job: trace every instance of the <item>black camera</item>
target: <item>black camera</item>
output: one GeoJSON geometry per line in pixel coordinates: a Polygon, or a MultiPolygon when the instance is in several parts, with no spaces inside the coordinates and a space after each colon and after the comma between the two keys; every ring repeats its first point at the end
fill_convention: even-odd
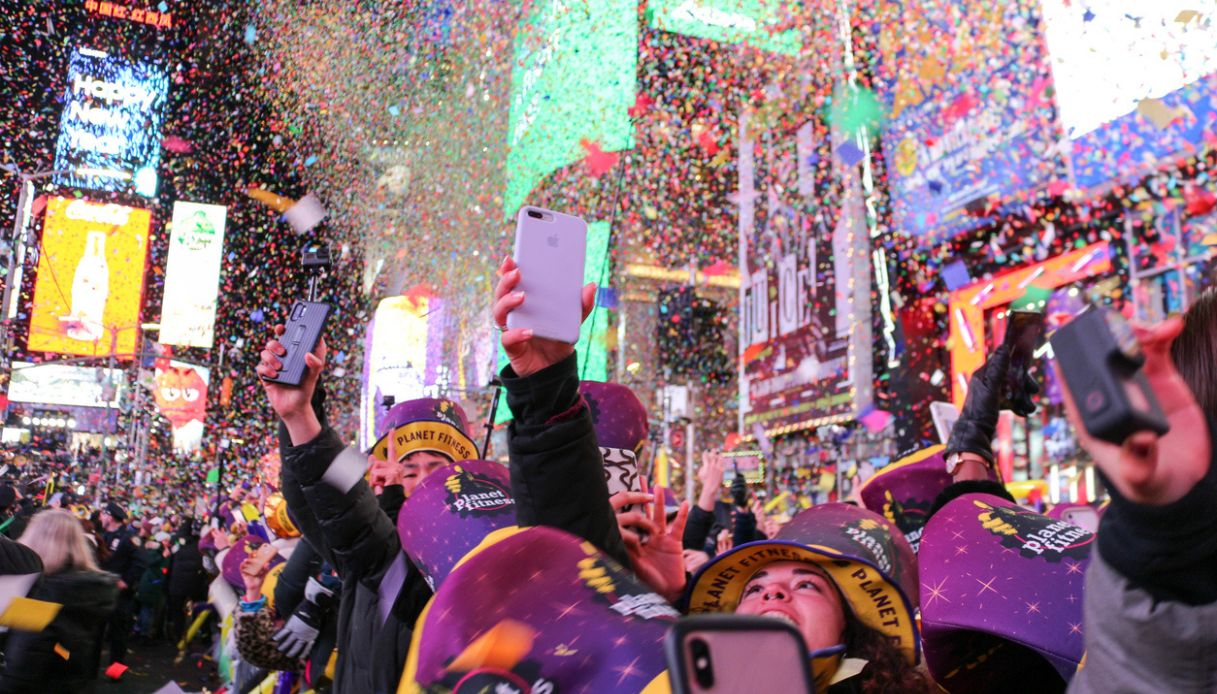
{"type": "Polygon", "coordinates": [[[1169,424],[1142,370],[1144,357],[1129,325],[1119,314],[1100,307],[1089,307],[1049,338],[1058,364],[1086,429],[1095,438],[1119,445],[1134,432],[1148,430],[1161,435],[1169,431],[1169,424]]]}

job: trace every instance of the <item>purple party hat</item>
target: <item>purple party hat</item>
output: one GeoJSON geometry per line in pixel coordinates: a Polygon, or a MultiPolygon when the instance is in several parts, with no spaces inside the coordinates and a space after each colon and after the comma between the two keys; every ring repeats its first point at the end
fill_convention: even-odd
{"type": "Polygon", "coordinates": [[[1095,535],[1063,520],[1054,520],[988,494],[969,494],[957,498],[939,510],[925,527],[919,556],[922,591],[921,617],[927,664],[936,681],[950,692],[982,691],[995,678],[1017,678],[1031,691],[1069,681],[1084,655],[1082,601],[1084,577],[1095,535]]]}
{"type": "MultiPolygon", "coordinates": [[[[240,593],[246,589],[240,569],[241,563],[265,543],[264,539],[254,535],[245,535],[232,545],[228,550],[221,563],[221,572],[224,579],[240,593]]],[[[270,569],[285,561],[281,555],[276,554],[267,565],[270,569]]]]}
{"type": "Polygon", "coordinates": [[[929,512],[937,495],[953,482],[952,477],[946,472],[943,454],[945,446],[939,445],[919,451],[883,468],[864,483],[860,491],[862,502],[870,510],[880,514],[893,523],[905,534],[914,552],[918,551],[923,528],[928,518],[929,512]]]}
{"type": "Polygon", "coordinates": [[[799,513],[772,539],[743,544],[707,563],[690,582],[688,593],[689,612],[693,613],[716,612],[734,612],[740,603],[745,585],[766,565],[777,562],[800,561],[818,565],[826,572],[860,621],[889,637],[905,654],[911,663],[917,663],[919,647],[913,609],[917,599],[917,557],[902,533],[886,519],[868,510],[842,502],[815,506],[799,513]]]}
{"type": "Polygon", "coordinates": [[[487,540],[492,541],[504,534],[504,528],[515,528],[515,506],[511,491],[509,472],[503,465],[489,461],[470,460],[448,465],[427,475],[402,506],[396,521],[402,547],[411,560],[422,572],[433,589],[438,589],[454,568],[473,550],[487,540]]]}
{"type": "Polygon", "coordinates": [[[470,426],[464,411],[456,402],[445,399],[422,398],[401,402],[389,410],[384,421],[384,430],[370,453],[380,460],[388,460],[391,436],[395,444],[399,460],[409,454],[419,452],[428,452],[442,454],[455,461],[479,458],[477,446],[469,436],[470,426]]]}
{"type": "Polygon", "coordinates": [[[641,489],[638,477],[638,459],[647,440],[649,431],[647,411],[633,391],[628,387],[615,383],[588,381],[581,381],[580,392],[589,408],[605,468],[605,476],[610,496],[622,491],[637,491],[641,489]]]}
{"type": "Polygon", "coordinates": [[[679,612],[590,544],[555,528],[535,527],[521,530],[473,556],[452,572],[418,620],[402,681],[407,690],[416,685],[424,691],[475,692],[637,692],[666,677],[663,639],[679,612]]]}

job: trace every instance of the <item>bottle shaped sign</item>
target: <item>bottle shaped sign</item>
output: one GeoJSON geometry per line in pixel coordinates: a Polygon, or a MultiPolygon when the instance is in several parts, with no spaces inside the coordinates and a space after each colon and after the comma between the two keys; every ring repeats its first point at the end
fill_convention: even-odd
{"type": "Polygon", "coordinates": [[[109,271],[105,255],[105,245],[106,235],[105,231],[93,231],[88,234],[84,253],[76,269],[72,286],[71,303],[71,312],[67,320],[67,336],[73,339],[85,341],[98,341],[104,332],[104,313],[109,291],[109,271]]]}

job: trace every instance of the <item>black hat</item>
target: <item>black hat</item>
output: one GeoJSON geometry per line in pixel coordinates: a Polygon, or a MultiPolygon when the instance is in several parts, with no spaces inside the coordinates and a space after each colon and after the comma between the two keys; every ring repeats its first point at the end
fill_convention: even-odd
{"type": "Polygon", "coordinates": [[[124,522],[129,518],[125,510],[115,502],[111,501],[106,504],[103,510],[110,515],[116,520],[120,522],[124,522]]]}

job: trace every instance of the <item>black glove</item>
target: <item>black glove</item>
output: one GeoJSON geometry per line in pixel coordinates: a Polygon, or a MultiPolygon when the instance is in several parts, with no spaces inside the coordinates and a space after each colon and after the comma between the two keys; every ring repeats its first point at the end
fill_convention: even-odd
{"type": "Polygon", "coordinates": [[[334,592],[316,578],[310,578],[306,585],[305,598],[286,622],[283,627],[274,634],[272,639],[276,644],[277,650],[291,658],[303,658],[310,650],[319,633],[326,613],[335,602],[334,592]]]}
{"type": "Polygon", "coordinates": [[[731,490],[733,501],[736,507],[741,508],[748,508],[748,491],[747,484],[743,476],[736,467],[734,479],[732,483],[731,490]]]}
{"type": "Polygon", "coordinates": [[[1024,417],[1034,412],[1036,407],[1031,398],[1034,394],[1039,392],[1039,387],[1025,370],[1020,374],[1009,375],[1010,349],[1008,345],[1000,345],[983,365],[973,373],[964,405],[959,418],[953,426],[945,452],[947,456],[959,452],[968,452],[976,454],[993,463],[992,441],[995,434],[999,409],[1010,409],[1016,414],[1024,417]],[[1020,385],[1014,388],[1009,387],[1012,382],[1020,385]]]}

